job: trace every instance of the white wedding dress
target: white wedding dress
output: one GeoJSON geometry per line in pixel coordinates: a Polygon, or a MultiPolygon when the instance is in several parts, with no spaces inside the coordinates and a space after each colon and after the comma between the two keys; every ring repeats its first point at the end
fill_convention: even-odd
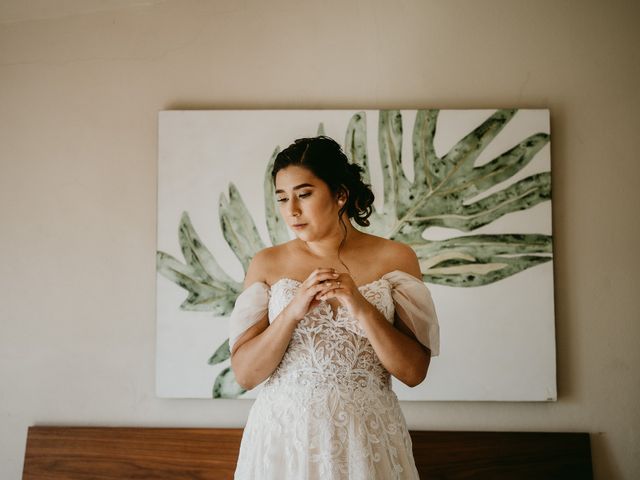
{"type": "MultiPolygon", "coordinates": [[[[293,334],[281,363],[262,387],[252,408],[243,435],[235,476],[237,480],[300,480],[307,479],[328,480],[419,479],[412,452],[412,442],[395,393],[391,390],[390,375],[381,363],[357,320],[349,315],[345,307],[340,306],[334,314],[328,302],[321,302],[300,321],[293,334]]],[[[432,356],[439,355],[439,324],[429,290],[422,281],[402,271],[395,270],[359,288],[363,296],[377,308],[389,322],[394,322],[394,311],[414,333],[420,342],[430,348],[432,356]]],[[[266,283],[256,282],[240,294],[230,319],[230,346],[234,344],[244,331],[268,313],[269,322],[273,321],[291,300],[300,284],[297,280],[282,278],[270,287],[266,283]]]]}

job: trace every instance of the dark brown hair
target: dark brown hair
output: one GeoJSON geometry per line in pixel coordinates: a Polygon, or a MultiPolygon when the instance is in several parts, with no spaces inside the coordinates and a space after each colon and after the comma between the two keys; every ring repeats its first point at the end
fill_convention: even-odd
{"type": "Polygon", "coordinates": [[[326,183],[333,194],[345,193],[346,201],[340,210],[338,218],[342,219],[342,213],[346,211],[348,218],[353,218],[358,225],[369,226],[370,222],[367,218],[371,215],[374,195],[369,185],[362,181],[361,174],[364,170],[360,165],[350,162],[338,143],[326,135],[307,138],[300,138],[278,154],[275,159],[272,171],[272,177],[274,184],[278,171],[291,165],[304,167],[326,183]]]}

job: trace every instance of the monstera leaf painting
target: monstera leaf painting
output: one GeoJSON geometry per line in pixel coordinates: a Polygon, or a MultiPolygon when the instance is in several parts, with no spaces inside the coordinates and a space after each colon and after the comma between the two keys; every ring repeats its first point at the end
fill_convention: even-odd
{"type": "MultiPolygon", "coordinates": [[[[479,163],[481,156],[489,150],[499,135],[519,113],[516,109],[491,111],[471,129],[453,140],[447,150],[437,153],[440,110],[411,111],[412,126],[407,123],[405,111],[389,110],[377,112],[377,126],[368,124],[367,111],[351,111],[341,136],[330,135],[341,143],[350,160],[364,167],[365,182],[372,184],[378,200],[370,219],[371,226],[358,229],[409,244],[415,251],[420,261],[424,281],[437,288],[468,289],[488,286],[509,279],[552,259],[552,237],[549,232],[498,231],[490,233],[473,233],[510,214],[526,215],[526,211],[551,199],[551,174],[549,170],[522,175],[525,168],[549,142],[549,131],[531,131],[479,163]],[[413,174],[410,181],[403,153],[411,153],[413,174]],[[376,172],[382,187],[377,190],[372,177],[376,172]],[[377,148],[371,149],[370,136],[377,139],[377,148]],[[429,231],[439,231],[438,238],[430,237],[429,231]]],[[[216,259],[218,255],[198,234],[197,230],[214,228],[214,222],[194,226],[186,208],[174,226],[183,260],[162,250],[157,250],[157,269],[160,275],[181,288],[187,297],[175,308],[185,311],[208,313],[213,321],[229,316],[243,283],[233,278],[216,259]]],[[[278,213],[270,171],[281,145],[276,144],[260,158],[256,158],[252,175],[262,177],[262,214],[269,243],[265,242],[259,232],[255,214],[243,199],[243,194],[256,194],[242,191],[235,185],[239,178],[226,177],[228,191],[219,191],[218,208],[219,230],[245,273],[253,255],[266,246],[285,242],[293,238],[278,213]]],[[[210,356],[201,360],[213,366],[224,365],[211,380],[210,389],[212,398],[238,398],[246,392],[235,382],[229,363],[228,339],[212,346],[210,356]]],[[[313,130],[292,135],[284,140],[285,146],[297,137],[325,133],[324,111],[315,111],[317,123],[313,130]]],[[[225,175],[225,168],[220,164],[214,175],[225,175]]],[[[537,111],[544,116],[549,112],[537,111]]]]}

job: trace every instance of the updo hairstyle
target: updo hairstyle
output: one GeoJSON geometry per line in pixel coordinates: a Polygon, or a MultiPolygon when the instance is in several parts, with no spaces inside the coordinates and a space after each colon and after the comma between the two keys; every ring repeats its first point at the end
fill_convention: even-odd
{"type": "Polygon", "coordinates": [[[341,193],[345,194],[346,200],[339,212],[339,219],[346,210],[348,218],[353,218],[357,224],[365,227],[371,225],[367,218],[371,215],[374,195],[369,185],[362,181],[361,174],[364,170],[360,165],[349,162],[347,157],[337,142],[329,137],[323,135],[315,137],[297,139],[290,146],[278,153],[275,159],[272,171],[272,178],[274,185],[278,171],[292,165],[306,168],[327,184],[330,190],[336,197],[341,193]]]}

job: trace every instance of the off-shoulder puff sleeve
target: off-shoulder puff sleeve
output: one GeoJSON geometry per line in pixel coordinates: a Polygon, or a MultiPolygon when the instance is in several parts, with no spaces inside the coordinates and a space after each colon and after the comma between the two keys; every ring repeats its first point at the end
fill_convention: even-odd
{"type": "Polygon", "coordinates": [[[268,311],[269,289],[268,285],[263,282],[256,282],[247,288],[237,297],[234,308],[229,318],[229,343],[230,351],[233,351],[233,346],[241,335],[248,329],[259,321],[268,311]]]}
{"type": "Polygon", "coordinates": [[[413,332],[419,342],[430,349],[432,358],[439,355],[439,324],[434,304],[429,290],[423,281],[403,271],[395,270],[383,276],[391,283],[391,293],[397,315],[413,332]]]}

